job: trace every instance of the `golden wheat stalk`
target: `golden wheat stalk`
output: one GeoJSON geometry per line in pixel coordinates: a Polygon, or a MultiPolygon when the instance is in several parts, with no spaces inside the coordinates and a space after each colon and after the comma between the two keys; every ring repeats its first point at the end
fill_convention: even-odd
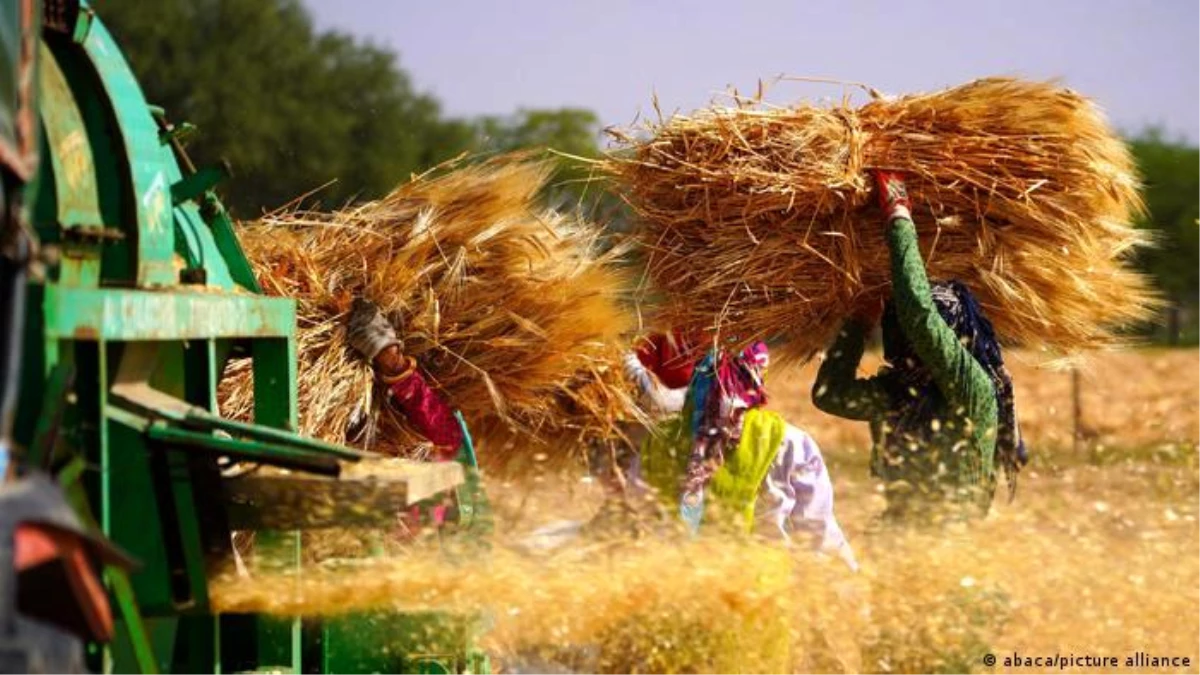
{"type": "Polygon", "coordinates": [[[1147,318],[1158,302],[1147,280],[1128,267],[1129,256],[1147,237],[1130,225],[1142,208],[1136,172],[1128,150],[1088,99],[1050,84],[1006,79],[985,79],[936,93],[874,100],[864,106],[767,108],[738,98],[734,107],[716,107],[649,125],[648,139],[614,131],[624,147],[599,163],[640,218],[638,238],[645,251],[660,324],[715,329],[745,341],[763,336],[782,339],[787,355],[806,359],[825,344],[849,312],[889,292],[890,272],[881,216],[873,206],[869,170],[883,168],[905,173],[930,277],[962,280],[975,290],[1001,337],[1010,342],[1067,351],[1113,344],[1121,326],[1147,318]]]}
{"type": "MultiPolygon", "coordinates": [[[[352,299],[361,296],[376,302],[400,329],[405,352],[416,358],[431,381],[464,416],[493,469],[520,455],[568,452],[582,441],[615,437],[618,421],[639,415],[619,367],[622,341],[632,327],[627,305],[628,281],[617,264],[622,251],[599,252],[597,225],[544,207],[538,197],[550,176],[550,166],[517,154],[411,181],[380,200],[333,213],[287,212],[241,227],[238,234],[265,292],[297,300],[300,433],[395,454],[410,454],[420,440],[393,409],[382,404],[369,366],[347,347],[344,324],[352,299]]],[[[234,362],[221,394],[226,415],[249,418],[253,397],[248,363],[234,362]]]]}

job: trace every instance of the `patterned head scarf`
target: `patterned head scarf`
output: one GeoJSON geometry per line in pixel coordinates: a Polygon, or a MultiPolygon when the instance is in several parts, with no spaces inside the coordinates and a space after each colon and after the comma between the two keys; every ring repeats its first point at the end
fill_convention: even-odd
{"type": "MultiPolygon", "coordinates": [[[[997,457],[1006,473],[1011,497],[1015,493],[1017,472],[1029,460],[1016,417],[1012,382],[992,326],[972,292],[961,281],[936,282],[931,285],[932,298],[940,316],[954,331],[988,374],[996,391],[998,410],[997,457]]],[[[889,303],[883,316],[884,356],[893,369],[898,385],[906,392],[917,394],[906,400],[906,407],[897,422],[900,431],[927,429],[936,387],[929,372],[923,365],[900,329],[894,307],[889,303]]]]}
{"type": "Polygon", "coordinates": [[[690,426],[693,440],[693,448],[688,464],[683,489],[686,503],[689,496],[698,501],[711,477],[724,462],[724,452],[729,443],[736,444],[740,438],[741,419],[746,410],[764,405],[767,401],[765,379],[769,361],[769,352],[766,344],[759,340],[734,357],[722,349],[710,352],[695,368],[689,391],[691,410],[690,426]]]}

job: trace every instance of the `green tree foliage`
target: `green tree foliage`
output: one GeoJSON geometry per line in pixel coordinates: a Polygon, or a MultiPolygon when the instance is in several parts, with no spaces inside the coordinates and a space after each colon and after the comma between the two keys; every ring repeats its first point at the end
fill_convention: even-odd
{"type": "Polygon", "coordinates": [[[1145,184],[1144,193],[1147,210],[1142,226],[1153,231],[1158,245],[1142,252],[1139,258],[1139,265],[1152,276],[1171,304],[1166,319],[1167,338],[1172,342],[1177,342],[1184,327],[1180,325],[1181,317],[1188,323],[1193,323],[1200,294],[1200,226],[1196,223],[1200,216],[1200,149],[1182,142],[1168,141],[1160,129],[1150,129],[1132,140],[1131,145],[1145,184]]]}
{"type": "Polygon", "coordinates": [[[483,117],[478,122],[478,127],[488,147],[500,151],[531,147],[551,147],[565,154],[583,157],[596,157],[599,153],[597,140],[600,132],[599,118],[591,110],[576,108],[564,108],[555,110],[535,109],[522,109],[512,116],[502,117],[483,117]]]}
{"type": "MultiPolygon", "coordinates": [[[[334,181],[312,196],[319,206],[335,207],[354,200],[380,197],[402,180],[465,152],[492,153],[527,148],[553,148],[568,155],[590,158],[599,156],[599,120],[591,111],[579,108],[522,110],[510,116],[464,120],[444,118],[437,99],[417,91],[392,52],[338,33],[316,31],[300,0],[157,0],[151,12],[141,0],[95,0],[98,13],[116,37],[151,103],[164,107],[172,120],[193,122],[200,129],[187,148],[200,166],[228,159],[236,175],[221,189],[226,201],[239,217],[252,217],[334,181]]],[[[563,205],[572,200],[594,213],[614,211],[615,201],[589,182],[590,172],[585,165],[556,155],[559,168],[551,196],[563,205]]]]}
{"type": "Polygon", "coordinates": [[[481,149],[488,152],[505,152],[527,148],[551,148],[558,153],[549,155],[557,161],[556,185],[574,194],[582,191],[581,181],[586,180],[588,171],[582,163],[572,160],[568,157],[597,158],[600,153],[598,145],[599,120],[591,110],[573,108],[565,108],[560,110],[522,109],[510,116],[489,116],[480,118],[475,124],[481,149]]]}
{"type": "Polygon", "coordinates": [[[236,175],[223,189],[225,198],[240,217],[250,217],[331,181],[337,181],[316,195],[326,207],[383,194],[407,177],[475,146],[475,129],[468,122],[443,119],[438,101],[417,91],[391,52],[334,32],[318,33],[298,0],[159,0],[150,4],[137,0],[98,0],[95,7],[125,52],[151,103],[163,106],[172,120],[192,122],[201,130],[188,149],[199,165],[228,159],[236,175]]]}
{"type": "Polygon", "coordinates": [[[578,108],[557,109],[522,109],[512,116],[480,118],[476,126],[481,138],[481,145],[485,150],[502,152],[525,148],[552,148],[551,156],[556,160],[556,172],[549,197],[557,206],[582,209],[589,217],[602,223],[611,229],[620,230],[627,226],[628,216],[623,203],[597,179],[597,172],[585,160],[599,158],[602,154],[599,142],[601,130],[599,118],[590,110],[578,108]]]}

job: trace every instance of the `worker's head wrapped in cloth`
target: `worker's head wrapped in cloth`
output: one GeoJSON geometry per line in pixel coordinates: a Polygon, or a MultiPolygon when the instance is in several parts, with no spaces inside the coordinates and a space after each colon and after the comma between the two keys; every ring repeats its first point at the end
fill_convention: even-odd
{"type": "Polygon", "coordinates": [[[688,333],[678,330],[642,335],[635,343],[635,349],[625,356],[625,374],[635,385],[639,395],[638,403],[651,418],[660,421],[677,415],[684,407],[695,364],[703,357],[705,340],[701,333],[688,333]]]}
{"type": "MultiPolygon", "coordinates": [[[[932,299],[939,314],[989,375],[996,390],[998,413],[997,457],[1008,474],[1014,476],[1017,469],[1027,462],[1027,452],[1016,421],[1012,382],[993,328],[974,295],[966,285],[958,281],[931,282],[932,299]]],[[[890,301],[885,307],[881,324],[885,359],[890,367],[891,377],[883,378],[894,401],[904,403],[893,407],[898,413],[892,424],[897,431],[918,434],[927,427],[931,409],[938,392],[931,373],[923,364],[901,329],[895,308],[890,301]]]]}
{"type": "Polygon", "coordinates": [[[640,363],[653,374],[664,387],[671,390],[685,389],[689,386],[696,362],[704,355],[705,336],[698,332],[687,332],[678,329],[665,332],[655,333],[641,337],[635,344],[635,354],[640,363]]]}

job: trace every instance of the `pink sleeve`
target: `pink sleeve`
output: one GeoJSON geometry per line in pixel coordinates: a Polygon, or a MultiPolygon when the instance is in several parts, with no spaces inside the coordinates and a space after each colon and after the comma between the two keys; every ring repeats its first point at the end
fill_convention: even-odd
{"type": "Polygon", "coordinates": [[[431,388],[418,370],[389,385],[392,400],[416,430],[426,437],[440,451],[441,459],[450,461],[463,441],[462,431],[451,409],[436,391],[431,388]]]}

